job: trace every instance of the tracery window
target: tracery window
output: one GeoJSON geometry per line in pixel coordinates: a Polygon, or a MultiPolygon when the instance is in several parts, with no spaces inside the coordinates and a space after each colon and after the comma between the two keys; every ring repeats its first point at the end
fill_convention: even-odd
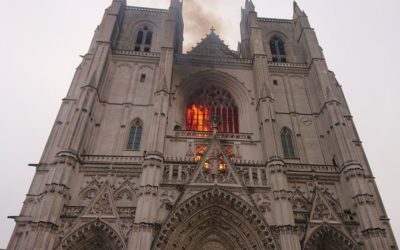
{"type": "Polygon", "coordinates": [[[234,100],[230,93],[223,89],[211,86],[197,90],[191,97],[186,111],[186,118],[187,130],[202,131],[212,131],[212,120],[214,116],[219,123],[218,128],[218,132],[239,133],[238,113],[238,109],[234,100]]]}
{"type": "Polygon", "coordinates": [[[286,62],[286,54],[284,44],[284,42],[280,39],[276,37],[275,37],[270,40],[270,46],[272,57],[272,61],[275,62],[286,62]]]}
{"type": "Polygon", "coordinates": [[[153,32],[151,30],[148,26],[145,26],[141,28],[137,33],[135,44],[134,51],[139,51],[150,52],[152,41],[153,36],[153,32]]]}
{"type": "Polygon", "coordinates": [[[287,128],[283,128],[281,132],[281,139],[284,156],[284,158],[295,158],[295,154],[291,131],[287,128]]]}
{"type": "Polygon", "coordinates": [[[131,128],[130,131],[127,148],[131,150],[139,150],[140,148],[140,144],[142,135],[143,125],[140,119],[135,119],[131,128]]]}

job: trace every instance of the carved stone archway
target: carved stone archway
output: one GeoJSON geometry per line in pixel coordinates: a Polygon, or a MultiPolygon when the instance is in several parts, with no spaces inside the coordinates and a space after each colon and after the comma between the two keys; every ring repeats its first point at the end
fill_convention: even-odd
{"type": "Polygon", "coordinates": [[[60,243],[56,249],[59,250],[122,250],[126,249],[125,243],[115,230],[109,225],[99,219],[95,220],[82,226],[65,237],[60,243]]]}
{"type": "Polygon", "coordinates": [[[206,231],[195,239],[189,249],[200,250],[207,250],[211,249],[220,250],[226,250],[235,249],[234,245],[229,242],[233,242],[232,241],[227,234],[227,232],[222,232],[217,230],[217,229],[213,229],[209,231],[206,231]]]}
{"type": "Polygon", "coordinates": [[[358,250],[360,249],[356,242],[349,237],[345,234],[337,229],[331,226],[327,225],[321,225],[321,226],[313,230],[312,234],[306,240],[304,244],[304,250],[358,250]]]}
{"type": "Polygon", "coordinates": [[[169,249],[202,250],[210,243],[214,248],[223,250],[226,249],[277,249],[276,245],[269,228],[261,214],[245,201],[234,194],[218,188],[214,188],[197,194],[190,198],[173,210],[158,234],[153,243],[152,249],[169,249]]]}

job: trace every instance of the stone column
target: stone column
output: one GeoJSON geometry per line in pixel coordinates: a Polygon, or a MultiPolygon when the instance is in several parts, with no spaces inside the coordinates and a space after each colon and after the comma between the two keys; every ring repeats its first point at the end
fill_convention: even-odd
{"type": "Polygon", "coordinates": [[[135,223],[132,235],[130,238],[128,246],[130,250],[146,250],[151,248],[155,232],[158,226],[157,221],[157,215],[159,206],[158,191],[162,176],[163,164],[163,159],[161,155],[150,154],[145,157],[143,165],[143,170],[140,182],[138,197],[138,204],[135,217],[135,223]]]}
{"type": "Polygon", "coordinates": [[[377,209],[375,206],[375,197],[369,192],[368,182],[365,177],[364,170],[361,165],[356,162],[349,162],[344,165],[343,169],[343,173],[348,185],[350,194],[358,212],[358,217],[361,224],[361,229],[365,242],[366,250],[387,250],[391,249],[386,236],[386,230],[381,225],[379,218],[377,209]]]}
{"type": "Polygon", "coordinates": [[[12,250],[23,250],[27,249],[40,250],[53,250],[56,238],[59,218],[65,203],[70,199],[69,192],[71,181],[71,177],[77,165],[78,158],[74,152],[69,151],[65,151],[57,154],[54,161],[51,165],[45,183],[43,192],[35,209],[38,213],[28,221],[24,220],[24,214],[16,218],[17,224],[7,249],[12,250]],[[20,227],[24,228],[25,231],[28,226],[30,233],[24,236],[24,233],[19,232],[20,227]],[[18,235],[21,233],[20,238],[18,235]]]}
{"type": "Polygon", "coordinates": [[[159,198],[158,196],[159,186],[162,180],[163,168],[165,137],[168,118],[170,90],[174,58],[175,44],[179,20],[181,16],[182,4],[176,0],[171,0],[168,17],[165,25],[163,37],[163,44],[159,64],[158,86],[154,95],[154,114],[153,119],[150,125],[150,131],[148,141],[148,150],[143,163],[143,168],[140,179],[138,202],[135,218],[135,222],[134,229],[130,238],[128,246],[128,250],[150,250],[155,234],[155,229],[159,227],[157,223],[157,215],[159,208],[159,198]]]}
{"type": "Polygon", "coordinates": [[[292,208],[290,201],[293,195],[289,189],[286,166],[284,164],[279,158],[276,158],[267,163],[267,167],[269,171],[270,177],[270,181],[274,199],[272,203],[273,214],[274,214],[276,230],[278,231],[281,248],[283,250],[301,250],[300,240],[296,230],[292,208]]]}

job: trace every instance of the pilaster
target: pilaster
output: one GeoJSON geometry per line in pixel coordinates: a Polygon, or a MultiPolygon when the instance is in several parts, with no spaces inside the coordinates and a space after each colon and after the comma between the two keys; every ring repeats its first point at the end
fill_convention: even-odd
{"type": "Polygon", "coordinates": [[[78,158],[74,152],[68,151],[58,153],[47,175],[47,179],[45,183],[44,189],[39,202],[34,208],[37,212],[35,216],[27,220],[24,220],[18,217],[16,219],[17,225],[12,238],[18,238],[17,236],[20,226],[24,227],[29,226],[29,235],[20,239],[18,243],[12,241],[11,240],[7,249],[14,250],[24,249],[45,250],[53,249],[53,245],[56,239],[56,231],[57,233],[59,219],[64,205],[70,198],[69,192],[71,185],[71,180],[75,169],[78,163],[78,158]]]}
{"type": "Polygon", "coordinates": [[[143,163],[143,167],[138,194],[138,205],[136,210],[134,230],[133,231],[129,241],[129,250],[141,250],[150,249],[155,234],[154,230],[158,228],[157,220],[157,216],[159,205],[159,200],[158,196],[159,188],[162,179],[163,167],[163,159],[161,155],[154,153],[149,153],[146,157],[143,163]]]}
{"type": "Polygon", "coordinates": [[[283,250],[301,250],[300,240],[296,230],[292,208],[290,200],[293,198],[293,194],[289,189],[288,181],[287,176],[287,170],[285,165],[280,158],[276,158],[267,163],[267,167],[269,171],[271,187],[274,198],[272,205],[272,209],[274,214],[275,222],[275,229],[279,236],[281,248],[283,250]]]}
{"type": "Polygon", "coordinates": [[[376,202],[373,194],[371,194],[362,166],[355,162],[348,162],[343,167],[343,174],[347,182],[349,189],[349,194],[352,198],[353,204],[356,208],[359,220],[361,225],[361,229],[365,242],[366,249],[371,250],[383,250],[390,249],[385,229],[383,228],[379,219],[378,211],[375,206],[376,202]]]}
{"type": "Polygon", "coordinates": [[[158,84],[154,96],[154,114],[150,129],[148,141],[147,154],[142,165],[143,167],[140,179],[137,208],[136,212],[134,229],[129,241],[129,250],[145,250],[150,249],[155,234],[154,230],[158,228],[157,220],[157,216],[159,205],[159,186],[162,180],[163,168],[163,160],[166,130],[168,119],[170,90],[175,49],[176,43],[176,35],[179,33],[178,26],[181,8],[182,6],[180,2],[176,0],[172,0],[170,5],[168,17],[165,26],[159,64],[159,69],[158,84]]]}
{"type": "Polygon", "coordinates": [[[264,153],[266,159],[264,160],[269,160],[274,157],[278,156],[276,136],[274,99],[270,90],[270,78],[268,68],[268,63],[266,55],[255,55],[254,57],[253,72],[254,76],[255,86],[257,90],[258,103],[257,107],[258,111],[259,124],[261,131],[264,153]]]}

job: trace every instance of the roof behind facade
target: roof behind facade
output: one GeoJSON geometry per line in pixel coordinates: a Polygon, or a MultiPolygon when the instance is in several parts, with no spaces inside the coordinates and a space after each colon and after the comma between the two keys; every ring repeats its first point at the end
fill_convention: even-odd
{"type": "Polygon", "coordinates": [[[229,57],[233,58],[237,57],[237,55],[234,51],[230,50],[228,46],[224,43],[216,33],[214,28],[211,28],[211,32],[194,47],[193,47],[191,51],[188,52],[188,54],[193,55],[203,56],[222,57],[229,57]]]}

